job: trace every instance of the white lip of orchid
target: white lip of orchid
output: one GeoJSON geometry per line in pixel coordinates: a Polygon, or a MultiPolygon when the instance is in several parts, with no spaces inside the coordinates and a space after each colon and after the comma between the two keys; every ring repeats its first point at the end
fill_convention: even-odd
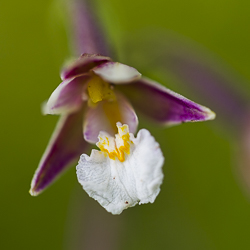
{"type": "Polygon", "coordinates": [[[77,166],[77,177],[79,182],[90,196],[96,200],[109,212],[113,214],[120,214],[124,209],[137,205],[135,204],[153,203],[160,191],[160,186],[163,179],[162,167],[164,162],[164,158],[160,149],[159,145],[147,130],[143,129],[138,132],[137,139],[133,134],[129,133],[128,125],[122,125],[117,122],[118,132],[115,138],[104,132],[100,132],[99,137],[99,141],[97,145],[102,151],[92,150],[90,157],[83,153],[77,166]]]}

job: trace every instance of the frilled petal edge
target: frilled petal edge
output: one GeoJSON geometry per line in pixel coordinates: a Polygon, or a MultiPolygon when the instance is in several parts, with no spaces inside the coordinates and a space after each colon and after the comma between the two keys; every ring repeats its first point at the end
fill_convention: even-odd
{"type": "Polygon", "coordinates": [[[71,113],[77,110],[81,107],[84,98],[83,94],[85,90],[83,89],[87,87],[85,83],[86,83],[90,76],[86,75],[81,75],[64,81],[54,90],[46,104],[43,108],[43,113],[46,114],[64,114],[71,113]]]}
{"type": "Polygon", "coordinates": [[[104,144],[106,151],[101,151],[93,150],[90,156],[83,154],[77,166],[77,177],[79,182],[88,195],[96,200],[109,212],[113,214],[120,214],[123,210],[136,205],[136,204],[153,203],[160,191],[160,186],[163,180],[163,176],[162,167],[164,162],[164,158],[159,145],[146,129],[140,130],[136,139],[132,134],[128,134],[128,128],[126,125],[118,126],[119,135],[118,133],[115,138],[111,137],[106,133],[100,133],[99,137],[100,141],[97,145],[104,144]],[[127,150],[125,160],[121,161],[116,158],[112,158],[113,152],[109,152],[114,148],[114,144],[117,150],[127,150]]]}
{"type": "Polygon", "coordinates": [[[84,74],[86,73],[93,68],[97,66],[106,62],[111,61],[111,60],[109,57],[103,56],[96,54],[88,54],[84,53],[86,54],[80,55],[82,56],[72,62],[67,64],[61,71],[61,79],[64,80],[75,76],[80,74],[84,74]]]}
{"type": "Polygon", "coordinates": [[[68,115],[62,116],[59,120],[55,130],[44,154],[34,175],[31,185],[30,194],[34,196],[38,195],[41,192],[57,178],[72,162],[76,161],[83,152],[87,150],[88,146],[87,142],[85,142],[83,138],[82,129],[83,111],[79,110],[78,112],[68,115]]]}
{"type": "Polygon", "coordinates": [[[102,64],[98,66],[93,69],[94,73],[101,77],[104,80],[111,83],[118,84],[124,84],[132,82],[140,78],[141,74],[134,68],[121,63],[115,62],[108,62],[102,64]]]}
{"type": "Polygon", "coordinates": [[[164,87],[158,83],[144,77],[141,79],[131,84],[126,85],[122,85],[116,86],[119,90],[123,92],[129,99],[136,110],[138,110],[152,120],[165,125],[173,125],[185,122],[191,122],[200,121],[211,120],[215,118],[215,113],[208,108],[198,104],[164,87]]]}

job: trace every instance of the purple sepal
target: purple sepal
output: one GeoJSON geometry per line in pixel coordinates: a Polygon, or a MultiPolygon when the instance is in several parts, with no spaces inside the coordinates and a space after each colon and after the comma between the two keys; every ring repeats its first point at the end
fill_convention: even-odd
{"type": "Polygon", "coordinates": [[[75,60],[71,63],[63,68],[61,72],[61,79],[64,80],[75,76],[78,75],[86,73],[93,68],[101,64],[112,60],[108,57],[102,56],[98,54],[88,54],[84,53],[86,54],[82,54],[79,58],[75,60]]]}
{"type": "Polygon", "coordinates": [[[86,151],[88,144],[83,138],[82,124],[83,116],[83,109],[75,113],[71,114],[67,116],[61,116],[54,133],[41,160],[38,168],[36,171],[31,184],[30,194],[34,196],[38,195],[41,192],[55,180],[64,170],[70,166],[70,164],[77,160],[83,152],[87,152],[86,151]]]}
{"type": "Polygon", "coordinates": [[[88,80],[89,79],[89,75],[85,74],[87,75],[81,75],[74,78],[71,78],[63,81],[54,91],[51,95],[48,101],[43,110],[44,114],[65,114],[74,112],[79,109],[82,105],[82,103],[84,100],[83,95],[85,87],[86,89],[86,84],[85,84],[88,80]]]}
{"type": "Polygon", "coordinates": [[[187,122],[201,121],[213,119],[215,118],[215,114],[211,110],[192,101],[174,92],[151,80],[143,78],[131,84],[115,86],[120,90],[127,96],[136,110],[138,110],[145,115],[150,119],[163,124],[168,125],[172,125],[187,122]]]}

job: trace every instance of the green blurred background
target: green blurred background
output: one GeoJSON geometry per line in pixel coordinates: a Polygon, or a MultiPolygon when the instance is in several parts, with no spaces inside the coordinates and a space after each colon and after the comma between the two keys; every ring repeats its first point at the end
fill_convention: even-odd
{"type": "MultiPolygon", "coordinates": [[[[31,197],[28,192],[31,179],[56,123],[58,116],[42,116],[40,110],[41,104],[60,82],[59,73],[62,64],[69,54],[66,36],[57,9],[58,4],[51,0],[0,1],[0,51],[1,89],[0,93],[1,113],[1,178],[0,182],[1,200],[0,245],[2,249],[163,249],[191,249],[250,249],[250,207],[249,200],[243,193],[235,174],[236,160],[234,137],[224,132],[216,122],[186,124],[167,129],[160,129],[142,120],[140,126],[148,128],[160,143],[166,159],[164,168],[165,178],[161,192],[154,204],[139,206],[126,210],[119,216],[113,216],[107,213],[82,190],[76,179],[74,166],[48,189],[38,197],[31,197]]],[[[120,36],[125,33],[128,35],[148,27],[155,28],[168,29],[190,38],[214,52],[243,76],[250,81],[250,37],[249,33],[250,19],[250,2],[246,0],[212,0],[208,1],[192,0],[187,1],[147,0],[99,0],[101,13],[106,21],[110,33],[116,43],[114,48],[121,49],[120,36]]],[[[247,92],[250,86],[246,84],[244,87],[247,92]]],[[[173,83],[170,88],[176,90],[173,83]]]]}

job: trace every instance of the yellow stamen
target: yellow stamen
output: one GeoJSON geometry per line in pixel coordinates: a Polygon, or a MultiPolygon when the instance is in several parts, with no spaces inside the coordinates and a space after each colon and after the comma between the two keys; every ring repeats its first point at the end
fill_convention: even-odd
{"type": "Polygon", "coordinates": [[[133,143],[130,139],[130,137],[127,125],[124,125],[121,127],[118,128],[122,130],[117,132],[119,132],[119,133],[116,139],[114,140],[121,140],[123,143],[124,144],[118,147],[116,142],[114,146],[112,149],[112,150],[113,151],[109,150],[110,142],[108,141],[114,139],[115,138],[111,138],[105,137],[105,140],[102,140],[104,139],[100,137],[98,142],[97,145],[103,153],[104,151],[107,157],[108,156],[110,159],[115,160],[117,157],[120,162],[124,162],[125,160],[125,152],[128,156],[130,153],[130,147],[133,143]],[[120,132],[124,132],[123,133],[125,132],[125,134],[121,134],[120,132]]]}

